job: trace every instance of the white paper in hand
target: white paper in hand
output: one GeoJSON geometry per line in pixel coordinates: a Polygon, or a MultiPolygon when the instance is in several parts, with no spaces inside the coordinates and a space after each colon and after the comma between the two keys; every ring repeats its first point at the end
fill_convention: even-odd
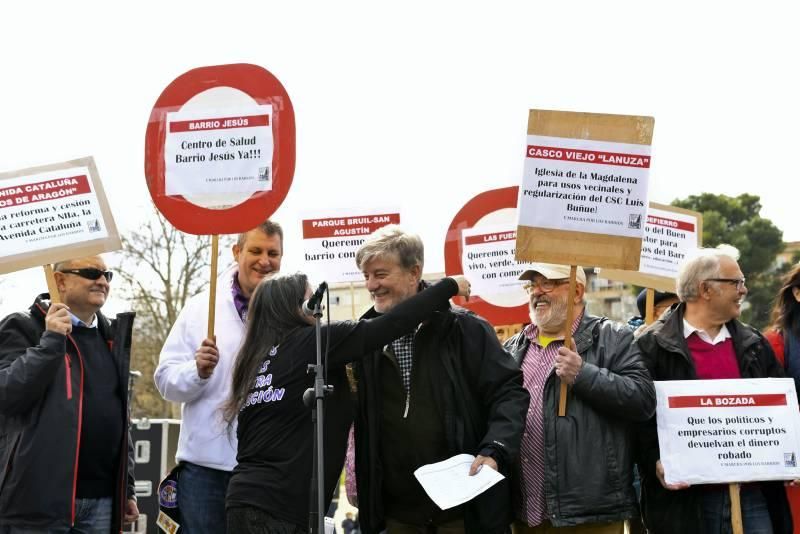
{"type": "Polygon", "coordinates": [[[414,474],[430,498],[443,510],[457,506],[472,499],[506,477],[489,467],[484,465],[476,475],[470,477],[469,469],[475,457],[468,454],[461,454],[437,463],[425,465],[415,470],[414,474]]]}

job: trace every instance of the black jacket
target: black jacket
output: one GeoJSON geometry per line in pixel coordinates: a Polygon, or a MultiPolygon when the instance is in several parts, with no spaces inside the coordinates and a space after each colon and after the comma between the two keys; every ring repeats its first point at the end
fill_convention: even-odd
{"type": "MultiPolygon", "coordinates": [[[[45,294],[38,297],[28,312],[11,314],[0,322],[0,469],[0,526],[14,526],[35,529],[64,528],[74,524],[76,473],[83,393],[83,358],[72,338],[45,330],[45,317],[49,304],[49,295],[45,294]]],[[[98,312],[97,317],[100,332],[109,344],[118,370],[119,391],[127,392],[133,313],[122,313],[112,322],[98,312]]],[[[124,432],[121,445],[112,523],[117,531],[122,530],[122,517],[126,500],[134,495],[133,458],[129,432],[124,432]]],[[[128,428],[128,397],[123,395],[123,410],[119,416],[124,419],[123,428],[128,428]]]]}
{"type": "MultiPolygon", "coordinates": [[[[462,453],[490,455],[497,460],[501,472],[508,478],[510,468],[517,454],[530,397],[523,386],[521,373],[500,345],[492,327],[482,319],[464,309],[449,307],[436,312],[418,330],[415,337],[415,365],[425,365],[436,407],[435,412],[441,414],[441,422],[450,456],[462,453]]],[[[376,534],[384,528],[385,520],[382,490],[384,469],[381,456],[381,440],[391,440],[393,436],[383,435],[381,428],[382,401],[381,382],[381,366],[389,361],[379,351],[353,364],[359,399],[355,431],[356,453],[356,469],[359,500],[359,521],[362,533],[376,534]]],[[[489,534],[506,532],[512,519],[509,482],[505,480],[464,505],[465,526],[467,534],[489,534]]],[[[371,309],[365,316],[375,315],[371,309]]],[[[412,382],[412,390],[420,385],[412,382]]]]}
{"type": "MultiPolygon", "coordinates": [[[[639,456],[637,460],[642,481],[642,515],[649,532],[656,534],[670,534],[678,532],[689,534],[703,534],[701,515],[701,494],[704,490],[702,485],[682,490],[670,491],[662,487],[655,473],[656,462],[660,457],[656,420],[654,416],[650,421],[642,425],[639,434],[639,456]]],[[[660,381],[696,379],[695,367],[683,331],[685,304],[679,304],[645,331],[636,341],[641,351],[644,361],[654,380],[660,381]]],[[[783,377],[784,373],[766,339],[755,329],[734,319],[725,324],[731,335],[742,378],[783,377]]],[[[782,482],[762,482],[761,486],[766,498],[773,523],[773,531],[777,534],[792,533],[792,523],[782,482]]]]}
{"type": "MultiPolygon", "coordinates": [[[[638,351],[632,343],[633,337],[630,327],[585,313],[574,335],[575,345],[584,362],[574,385],[568,389],[566,417],[556,416],[561,383],[553,370],[546,380],[543,393],[545,440],[545,498],[548,520],[557,527],[599,522],[621,521],[639,514],[633,487],[634,437],[635,422],[648,420],[656,410],[655,390],[638,351]]],[[[521,366],[530,343],[523,331],[506,342],[505,347],[521,366]]]]}

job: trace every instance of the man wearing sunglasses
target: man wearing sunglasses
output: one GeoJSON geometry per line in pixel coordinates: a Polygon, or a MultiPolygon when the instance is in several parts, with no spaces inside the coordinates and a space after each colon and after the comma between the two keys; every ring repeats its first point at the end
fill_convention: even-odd
{"type": "MultiPolygon", "coordinates": [[[[737,262],[739,252],[732,247],[723,245],[715,249],[701,249],[681,265],[676,283],[680,304],[656,322],[637,339],[644,360],[654,380],[728,379],[782,377],[784,373],[767,340],[755,329],[739,321],[743,301],[748,292],[744,276],[737,262]]],[[[642,509],[644,522],[649,532],[657,534],[731,532],[729,492],[726,485],[706,485],[690,487],[686,484],[666,484],[661,464],[656,421],[654,416],[639,432],[639,468],[642,478],[642,509]]],[[[761,482],[743,485],[740,495],[744,532],[792,533],[792,524],[782,482],[761,482]]]]}
{"type": "Polygon", "coordinates": [[[655,411],[655,391],[638,351],[632,344],[633,334],[629,327],[586,313],[584,299],[586,277],[583,269],[578,267],[574,294],[569,291],[570,266],[536,263],[520,276],[529,297],[531,324],[505,343],[505,347],[522,368],[525,387],[531,395],[517,468],[516,521],[513,528],[515,534],[540,534],[563,531],[572,534],[623,534],[625,520],[639,515],[633,486],[633,431],[635,423],[648,420],[655,411]],[[564,346],[567,303],[571,298],[575,317],[570,326],[574,342],[572,347],[564,346]],[[561,380],[569,385],[565,418],[557,415],[561,380]]]}
{"type": "Polygon", "coordinates": [[[177,480],[177,502],[181,534],[224,534],[226,530],[225,497],[232,470],[236,465],[237,440],[235,433],[230,433],[219,409],[230,395],[232,367],[244,335],[249,300],[261,280],[280,269],[283,252],[283,230],[279,224],[268,220],[253,230],[240,234],[231,251],[236,263],[219,277],[215,307],[215,338],[207,338],[209,291],[204,291],[189,300],[175,322],[162,349],[154,377],[157,388],[166,400],[182,403],[182,420],[176,456],[179,465],[174,475],[177,480]]]}
{"type": "Polygon", "coordinates": [[[124,523],[134,522],[138,514],[134,493],[133,464],[128,425],[127,387],[133,314],[124,312],[111,321],[100,312],[109,293],[112,274],[99,256],[56,263],[54,275],[62,303],[50,304],[48,294],[40,295],[27,312],[11,314],[0,323],[0,473],[0,534],[36,532],[61,533],[120,531],[124,523]]]}

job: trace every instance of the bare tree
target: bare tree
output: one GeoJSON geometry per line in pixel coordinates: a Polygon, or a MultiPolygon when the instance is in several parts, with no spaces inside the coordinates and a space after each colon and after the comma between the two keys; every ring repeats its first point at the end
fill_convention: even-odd
{"type": "Polygon", "coordinates": [[[163,400],[155,387],[153,376],[161,348],[175,320],[188,299],[204,290],[208,283],[210,260],[210,236],[196,236],[177,231],[160,213],[156,213],[139,229],[122,238],[122,263],[117,269],[124,283],[122,290],[131,301],[137,314],[133,339],[131,369],[142,371],[142,377],[136,387],[131,409],[135,416],[162,417],[169,416],[178,417],[179,407],[163,400]]]}

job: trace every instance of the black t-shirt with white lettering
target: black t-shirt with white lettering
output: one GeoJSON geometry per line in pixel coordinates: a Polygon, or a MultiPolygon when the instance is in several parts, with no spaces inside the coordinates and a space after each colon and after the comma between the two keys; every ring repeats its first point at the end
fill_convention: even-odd
{"type": "MultiPolygon", "coordinates": [[[[246,506],[259,508],[276,517],[306,528],[308,524],[310,487],[313,463],[313,427],[310,410],[301,402],[304,391],[313,385],[313,374],[307,373],[307,366],[316,360],[316,343],[314,326],[300,327],[277,347],[265,347],[265,357],[254,381],[254,385],[238,418],[238,462],[229,485],[226,502],[227,508],[246,506]]],[[[322,328],[322,345],[324,350],[326,337],[330,334],[329,371],[328,382],[334,386],[334,393],[325,399],[325,500],[328,505],[342,469],[352,411],[344,365],[412,330],[434,310],[447,304],[447,300],[458,291],[454,280],[447,278],[399,304],[382,316],[370,320],[335,322],[322,328]]]]}

